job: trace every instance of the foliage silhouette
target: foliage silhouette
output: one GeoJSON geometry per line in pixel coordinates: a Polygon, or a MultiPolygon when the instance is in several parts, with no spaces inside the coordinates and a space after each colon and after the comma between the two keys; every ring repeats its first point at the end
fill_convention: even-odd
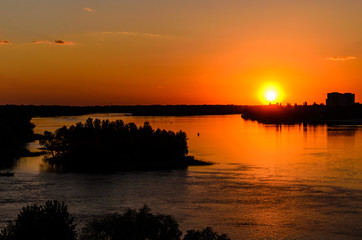
{"type": "Polygon", "coordinates": [[[226,236],[225,234],[220,235],[216,232],[213,231],[211,227],[207,227],[201,231],[199,230],[190,230],[186,232],[188,233],[184,236],[183,240],[232,240],[226,236]]]}
{"type": "Polygon", "coordinates": [[[278,105],[258,106],[250,106],[244,109],[241,117],[247,120],[255,120],[262,123],[273,124],[293,124],[297,123],[318,124],[361,124],[362,114],[362,105],[358,104],[342,107],[333,107],[315,104],[313,105],[299,105],[293,106],[289,105],[283,106],[278,105]]]}
{"type": "Polygon", "coordinates": [[[151,213],[149,208],[146,205],[138,211],[129,209],[122,214],[118,214],[108,215],[100,219],[96,219],[88,223],[83,229],[80,239],[83,240],[109,240],[114,239],[137,240],[142,240],[146,239],[151,240],[179,240],[182,233],[179,229],[179,225],[173,217],[169,215],[155,214],[151,213]]]}
{"type": "Polygon", "coordinates": [[[1,110],[0,113],[0,168],[12,167],[15,158],[25,155],[30,153],[26,148],[26,143],[32,140],[34,136],[33,131],[34,125],[30,121],[31,117],[21,111],[5,110],[1,110]]]}
{"type": "Polygon", "coordinates": [[[48,201],[43,205],[39,205],[35,204],[30,206],[24,207],[17,217],[14,223],[10,222],[0,233],[0,240],[26,240],[30,239],[49,240],[72,240],[76,239],[75,225],[73,223],[73,219],[68,212],[67,206],[63,202],[53,201],[48,201]]]}
{"type": "Polygon", "coordinates": [[[138,127],[133,123],[126,124],[121,120],[111,122],[108,120],[102,120],[88,118],[84,124],[80,122],[68,128],[64,126],[53,133],[45,131],[44,138],[40,142],[48,152],[48,156],[44,160],[52,166],[60,168],[64,171],[99,172],[105,171],[128,170],[168,169],[177,168],[185,168],[189,165],[195,165],[203,163],[193,159],[193,157],[187,156],[188,152],[187,139],[186,133],[181,131],[177,132],[168,131],[159,129],[155,130],[146,121],[143,126],[138,127]]]}
{"type": "MultiPolygon", "coordinates": [[[[84,240],[116,240],[120,239],[125,240],[180,240],[182,233],[179,229],[179,225],[175,219],[171,215],[155,214],[151,213],[150,209],[145,205],[139,210],[128,209],[122,214],[115,213],[95,218],[87,223],[81,230],[78,239],[75,229],[74,219],[68,212],[67,206],[63,202],[53,201],[48,201],[43,205],[36,204],[24,207],[17,217],[14,222],[9,222],[7,226],[0,231],[0,240],[26,240],[30,239],[43,240],[73,240],[77,239],[84,240]]],[[[189,230],[182,240],[231,240],[224,234],[220,235],[212,230],[209,226],[203,230],[189,230]]]]}
{"type": "MultiPolygon", "coordinates": [[[[146,205],[138,211],[130,209],[122,214],[118,214],[108,215],[102,218],[91,221],[82,229],[81,240],[114,240],[118,239],[133,240],[142,240],[146,239],[151,240],[180,240],[182,234],[178,227],[180,227],[173,217],[169,215],[155,214],[151,213],[149,208],[146,205]]],[[[220,235],[213,231],[211,227],[207,227],[201,231],[199,230],[189,230],[182,240],[231,240],[224,234],[220,235]]]]}

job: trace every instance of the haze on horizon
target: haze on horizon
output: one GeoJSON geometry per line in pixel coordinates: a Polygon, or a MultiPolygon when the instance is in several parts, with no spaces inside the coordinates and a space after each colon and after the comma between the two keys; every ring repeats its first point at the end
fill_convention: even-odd
{"type": "Polygon", "coordinates": [[[284,92],[283,103],[324,102],[328,91],[355,92],[357,102],[362,102],[362,0],[339,1],[335,0],[311,0],[281,1],[257,0],[253,1],[233,0],[159,1],[131,0],[118,1],[110,0],[32,0],[2,0],[0,10],[0,104],[48,104],[71,105],[146,104],[261,104],[258,93],[265,84],[276,83],[284,92]]]}

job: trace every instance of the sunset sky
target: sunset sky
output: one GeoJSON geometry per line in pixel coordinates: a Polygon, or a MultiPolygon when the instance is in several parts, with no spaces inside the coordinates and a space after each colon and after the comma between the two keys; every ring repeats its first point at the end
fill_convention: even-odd
{"type": "Polygon", "coordinates": [[[275,86],[282,94],[282,103],[325,102],[326,94],[332,91],[356,93],[356,101],[362,102],[362,0],[283,0],[173,0],[1,0],[0,7],[0,104],[45,104],[78,105],[139,104],[263,104],[259,93],[268,86],[275,86]]]}

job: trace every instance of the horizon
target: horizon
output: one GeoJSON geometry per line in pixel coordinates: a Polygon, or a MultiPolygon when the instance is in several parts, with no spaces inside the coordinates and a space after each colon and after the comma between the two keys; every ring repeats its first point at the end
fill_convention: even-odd
{"type": "Polygon", "coordinates": [[[53,1],[37,0],[33,2],[4,0],[0,12],[0,105],[57,105],[61,106],[154,105],[263,105],[270,101],[284,104],[324,103],[328,92],[350,92],[356,94],[356,102],[362,102],[361,70],[362,36],[361,1],[353,0],[346,2],[336,1],[273,1],[261,0],[253,2],[232,0],[227,2],[201,0],[197,1],[170,2],[163,0],[155,3],[142,0],[138,2],[127,1],[119,2],[109,1],[53,1]]]}
{"type": "MultiPolygon", "coordinates": [[[[95,105],[68,105],[46,104],[4,104],[0,105],[1,106],[38,106],[53,107],[51,106],[60,107],[132,107],[143,106],[147,107],[158,106],[311,106],[315,105],[322,106],[327,106],[327,98],[324,102],[320,103],[315,102],[311,103],[304,100],[301,104],[295,103],[288,103],[278,102],[278,99],[272,99],[270,102],[267,95],[262,96],[266,98],[260,102],[264,103],[254,104],[235,104],[231,103],[221,104],[216,103],[214,104],[207,104],[203,103],[197,104],[156,104],[117,104],[95,105]]],[[[342,94],[351,94],[356,95],[353,93],[346,93],[332,92],[327,94],[333,93],[342,94]]],[[[358,105],[361,103],[356,101],[352,104],[358,105]]],[[[266,92],[267,94],[271,92],[266,92]]]]}

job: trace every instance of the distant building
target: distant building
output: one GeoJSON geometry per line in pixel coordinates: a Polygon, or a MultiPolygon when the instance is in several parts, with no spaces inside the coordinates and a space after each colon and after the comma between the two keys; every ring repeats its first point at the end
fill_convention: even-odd
{"type": "Polygon", "coordinates": [[[343,93],[333,92],[327,94],[326,105],[329,106],[349,106],[355,104],[355,94],[349,93],[343,93]]]}

